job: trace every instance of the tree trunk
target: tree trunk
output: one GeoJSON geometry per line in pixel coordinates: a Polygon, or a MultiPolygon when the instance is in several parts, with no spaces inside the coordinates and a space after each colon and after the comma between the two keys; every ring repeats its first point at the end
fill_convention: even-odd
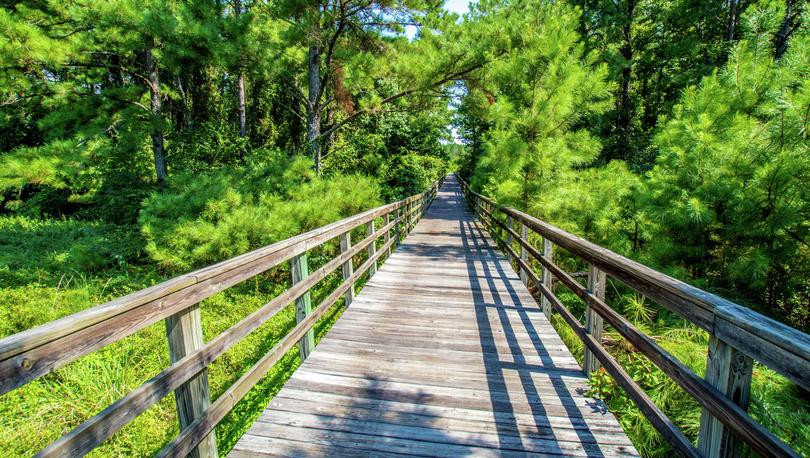
{"type": "MultiPolygon", "coordinates": [[[[245,76],[240,66],[238,80],[238,85],[239,119],[239,125],[240,137],[244,138],[246,135],[246,113],[245,90],[245,76]]],[[[241,15],[241,0],[236,0],[234,6],[236,16],[241,15]]]]}
{"type": "Polygon", "coordinates": [[[633,57],[632,38],[632,27],[635,3],[634,0],[627,0],[626,17],[626,22],[623,28],[623,43],[620,49],[620,52],[625,61],[620,76],[617,121],[616,127],[619,138],[620,157],[625,160],[630,160],[630,126],[632,115],[630,94],[629,94],[632,75],[632,61],[633,57]]]}
{"type": "Polygon", "coordinates": [[[245,89],[245,78],[244,74],[240,72],[238,79],[238,87],[239,109],[239,123],[240,137],[246,137],[246,112],[245,89]]]}
{"type": "Polygon", "coordinates": [[[782,57],[787,50],[788,39],[791,33],[791,15],[793,14],[792,9],[792,0],[786,0],[786,4],[785,17],[775,38],[775,57],[778,59],[782,57]]]}
{"type": "Polygon", "coordinates": [[[158,66],[153,54],[154,42],[153,39],[146,52],[146,65],[149,73],[148,77],[150,89],[151,101],[151,134],[153,149],[153,153],[157,178],[158,183],[162,185],[166,183],[168,176],[165,155],[165,150],[162,123],[162,106],[158,66]]]}
{"type": "MultiPolygon", "coordinates": [[[[313,37],[314,43],[309,47],[308,62],[308,90],[307,113],[307,138],[310,150],[315,166],[316,173],[320,175],[321,169],[321,150],[319,137],[321,129],[321,108],[320,104],[321,86],[321,76],[320,72],[321,56],[321,48],[319,42],[319,33],[313,37]]],[[[319,32],[319,27],[316,26],[312,28],[319,32]]]]}
{"type": "Polygon", "coordinates": [[[738,19],[738,4],[739,0],[729,0],[729,10],[730,18],[729,16],[728,36],[728,40],[731,42],[734,38],[735,27],[738,19]]]}

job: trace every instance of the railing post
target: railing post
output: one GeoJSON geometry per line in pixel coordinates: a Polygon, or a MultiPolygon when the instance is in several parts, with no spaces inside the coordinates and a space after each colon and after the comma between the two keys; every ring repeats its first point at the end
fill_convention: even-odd
{"type": "MultiPolygon", "coordinates": [[[[511,249],[512,245],[513,239],[510,231],[506,231],[506,245],[510,247],[511,249]]],[[[509,214],[507,217],[507,228],[512,231],[513,226],[513,222],[512,218],[509,214]]]]}
{"type": "MultiPolygon", "coordinates": [[[[376,253],[376,239],[369,244],[368,249],[368,255],[371,259],[376,253]]],[[[375,231],[375,225],[373,219],[367,223],[367,236],[371,236],[375,231]]],[[[368,271],[370,279],[376,272],[377,270],[377,265],[376,261],[370,265],[368,271]]]]}
{"type": "MultiPolygon", "coordinates": [[[[171,364],[173,364],[192,352],[202,347],[204,343],[199,305],[194,305],[165,319],[166,331],[171,364]]],[[[207,369],[203,369],[201,372],[175,390],[175,399],[181,432],[186,428],[210,406],[210,399],[207,369]]],[[[213,430],[206,438],[201,441],[190,455],[196,458],[217,458],[216,436],[213,430]]]]}
{"type": "MultiPolygon", "coordinates": [[[[309,277],[307,252],[297,256],[291,259],[292,284],[294,285],[309,277]]],[[[296,299],[296,322],[299,323],[305,319],[311,312],[311,296],[309,290],[296,299]]],[[[315,344],[314,337],[314,329],[310,329],[299,341],[299,349],[302,363],[305,360],[314,348],[315,344]]]]}
{"type": "MultiPolygon", "coordinates": [[[[521,228],[520,239],[528,243],[528,228],[522,223],[520,223],[521,228]]],[[[522,243],[520,246],[520,257],[528,266],[528,253],[526,249],[522,243]]],[[[520,271],[520,278],[524,285],[528,286],[528,274],[525,269],[521,268],[520,271]]]]}
{"type": "MultiPolygon", "coordinates": [[[[349,231],[340,236],[340,242],[341,254],[351,249],[351,232],[349,231]]],[[[353,274],[353,262],[350,257],[342,266],[342,272],[344,281],[350,278],[353,274]]],[[[348,306],[352,303],[355,295],[354,284],[352,284],[346,292],[344,296],[345,298],[345,305],[348,306]]]]}
{"type": "MultiPolygon", "coordinates": [[[[744,410],[748,408],[749,397],[753,362],[751,358],[714,336],[710,336],[705,380],[744,410]]],[[[735,458],[740,456],[740,448],[741,442],[718,420],[704,409],[701,415],[701,424],[699,432],[698,449],[707,458],[735,458]]]]}
{"type": "MultiPolygon", "coordinates": [[[[388,244],[390,240],[390,234],[391,230],[390,228],[385,231],[384,237],[384,241],[387,246],[388,246],[387,251],[387,256],[391,255],[393,249],[393,245],[388,245],[388,244]]],[[[384,221],[383,225],[387,227],[390,223],[390,212],[389,212],[384,215],[384,221]]]]}
{"type": "MultiPolygon", "coordinates": [[[[553,262],[553,246],[550,240],[544,237],[543,240],[543,247],[542,256],[550,262],[553,262]]],[[[542,268],[542,281],[544,286],[550,291],[552,291],[552,276],[550,270],[544,267],[542,268]]],[[[550,301],[543,295],[541,299],[542,310],[547,319],[551,320],[551,314],[552,310],[550,301]]]]}
{"type": "MultiPolygon", "coordinates": [[[[591,264],[588,273],[588,283],[587,287],[590,293],[603,300],[605,296],[606,277],[606,273],[591,264]]],[[[604,326],[603,322],[603,318],[590,307],[586,305],[586,332],[592,335],[595,340],[601,345],[604,326]]],[[[592,373],[601,367],[600,363],[589,349],[586,346],[584,354],[584,371],[590,377],[592,373]]]]}
{"type": "Polygon", "coordinates": [[[402,237],[402,227],[404,223],[403,214],[403,207],[399,207],[397,210],[397,219],[396,228],[395,232],[396,240],[394,245],[398,246],[400,244],[402,237]]]}

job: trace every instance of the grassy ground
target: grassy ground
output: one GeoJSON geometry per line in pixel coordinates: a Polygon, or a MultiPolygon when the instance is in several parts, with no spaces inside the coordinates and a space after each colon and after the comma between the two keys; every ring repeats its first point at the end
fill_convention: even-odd
{"type": "MultiPolygon", "coordinates": [[[[141,246],[137,229],[74,221],[35,221],[0,216],[0,337],[15,333],[160,282],[167,277],[142,262],[141,246]]],[[[29,456],[103,409],[168,366],[168,351],[163,323],[159,322],[42,378],[0,397],[0,447],[3,456],[29,456]]],[[[288,287],[289,271],[282,266],[201,302],[204,336],[207,341],[222,332],[288,287]]],[[[208,368],[212,399],[218,397],[295,325],[294,306],[289,306],[223,355],[208,368]]],[[[176,436],[178,430],[173,396],[169,395],[95,450],[92,456],[151,455],[176,436]]],[[[230,450],[300,363],[298,350],[294,347],[232,411],[216,429],[218,448],[222,454],[230,450]]],[[[319,283],[312,293],[314,306],[341,281],[338,272],[319,283]]],[[[339,303],[316,326],[316,338],[320,339],[344,309],[339,303]]],[[[333,255],[328,246],[323,253],[310,255],[311,269],[317,268],[333,255]]]]}

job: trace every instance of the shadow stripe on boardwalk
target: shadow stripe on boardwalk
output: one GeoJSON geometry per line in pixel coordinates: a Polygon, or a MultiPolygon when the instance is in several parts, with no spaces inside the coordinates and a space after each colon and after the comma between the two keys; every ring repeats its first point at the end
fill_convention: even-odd
{"type": "Polygon", "coordinates": [[[529,455],[614,456],[638,455],[618,423],[602,403],[586,397],[587,379],[502,253],[466,207],[457,181],[450,175],[424,218],[368,283],[322,341],[232,451],[231,456],[525,456],[529,455]]]}

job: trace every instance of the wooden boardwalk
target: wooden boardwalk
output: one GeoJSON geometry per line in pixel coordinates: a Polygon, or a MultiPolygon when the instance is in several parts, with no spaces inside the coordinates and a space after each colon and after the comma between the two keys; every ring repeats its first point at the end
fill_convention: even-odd
{"type": "Polygon", "coordinates": [[[426,216],[367,284],[339,320],[233,449],[230,456],[496,456],[559,455],[595,456],[638,455],[614,417],[598,402],[585,396],[588,380],[511,266],[466,207],[457,181],[449,176],[426,216]]]}

